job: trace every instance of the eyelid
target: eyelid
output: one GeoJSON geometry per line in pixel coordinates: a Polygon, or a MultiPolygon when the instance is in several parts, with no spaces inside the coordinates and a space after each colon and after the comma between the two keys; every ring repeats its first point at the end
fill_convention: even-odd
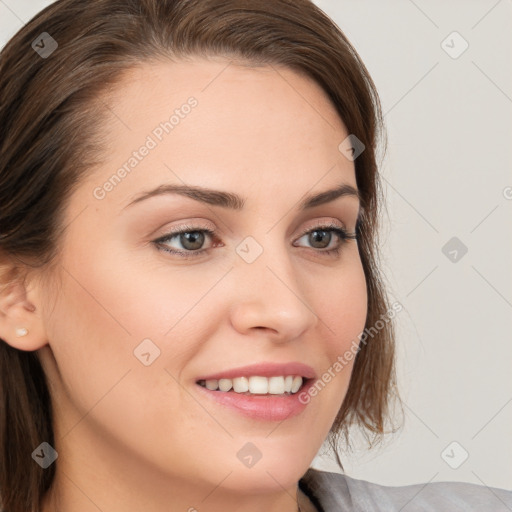
{"type": "Polygon", "coordinates": [[[218,230],[214,224],[202,224],[202,220],[195,220],[191,221],[185,221],[185,223],[170,227],[165,229],[162,235],[158,236],[157,240],[165,238],[182,232],[195,231],[204,231],[211,232],[217,234],[218,230]]]}
{"type": "Polygon", "coordinates": [[[331,218],[327,219],[317,219],[306,226],[301,232],[298,236],[301,237],[313,230],[323,228],[335,228],[343,230],[349,232],[345,226],[342,222],[334,220],[331,218]]]}

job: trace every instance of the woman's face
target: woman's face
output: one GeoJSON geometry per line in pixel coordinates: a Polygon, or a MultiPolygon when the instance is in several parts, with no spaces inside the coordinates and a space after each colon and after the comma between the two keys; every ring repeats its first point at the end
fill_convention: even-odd
{"type": "MultiPolygon", "coordinates": [[[[175,497],[193,488],[200,500],[184,505],[207,508],[227,492],[278,492],[292,488],[307,469],[329,431],[347,391],[353,362],[333,372],[333,364],[351,347],[364,327],[367,310],[366,283],[356,240],[343,240],[332,227],[354,233],[359,210],[358,197],[349,194],[302,208],[302,203],[312,196],[347,184],[357,190],[354,163],[337,148],[349,135],[331,103],[316,83],[283,67],[248,68],[221,59],[195,60],[189,62],[146,64],[130,73],[105,104],[111,119],[106,127],[104,163],[89,174],[73,195],[67,210],[60,257],[58,293],[41,290],[47,345],[38,351],[49,378],[54,405],[58,466],[101,507],[118,492],[133,492],[134,500],[144,488],[156,497],[172,490],[175,497]],[[331,367],[331,380],[303,407],[296,398],[257,396],[238,395],[233,391],[210,391],[196,383],[200,378],[259,363],[307,365],[318,380],[331,367]],[[168,191],[142,198],[144,194],[163,187],[198,187],[217,191],[182,194],[168,191]],[[236,408],[215,396],[243,397],[236,408]],[[181,236],[163,238],[178,231],[189,232],[181,236]],[[111,489],[104,487],[115,474],[111,489]]],[[[301,367],[276,368],[266,375],[302,375],[301,367]]],[[[255,376],[266,374],[256,369],[237,373],[255,376]]],[[[252,385],[267,383],[253,378],[252,385]]],[[[280,379],[271,380],[279,390],[280,379]]]]}

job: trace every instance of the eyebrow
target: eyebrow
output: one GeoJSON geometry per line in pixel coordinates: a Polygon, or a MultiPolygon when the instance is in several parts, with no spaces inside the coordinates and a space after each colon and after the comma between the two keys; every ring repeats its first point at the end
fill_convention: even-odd
{"type": "MultiPolygon", "coordinates": [[[[154,189],[143,192],[137,196],[127,205],[123,209],[155,196],[170,194],[174,194],[188,197],[197,201],[224,208],[238,210],[242,210],[245,203],[245,199],[234,193],[222,191],[191,185],[169,184],[163,184],[154,189]]],[[[359,190],[348,184],[341,184],[335,188],[312,195],[308,195],[299,203],[299,210],[304,210],[325,204],[334,200],[340,197],[352,197],[357,198],[360,204],[363,203],[359,190]]]]}

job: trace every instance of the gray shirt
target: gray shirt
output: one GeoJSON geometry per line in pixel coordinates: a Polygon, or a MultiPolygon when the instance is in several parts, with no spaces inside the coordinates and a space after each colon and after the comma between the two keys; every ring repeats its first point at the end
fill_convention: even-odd
{"type": "Polygon", "coordinates": [[[301,512],[316,512],[314,506],[318,512],[469,512],[512,512],[512,491],[474,484],[457,482],[434,482],[400,486],[386,486],[362,480],[355,479],[342,474],[309,468],[299,482],[299,491],[298,496],[301,512]]]}

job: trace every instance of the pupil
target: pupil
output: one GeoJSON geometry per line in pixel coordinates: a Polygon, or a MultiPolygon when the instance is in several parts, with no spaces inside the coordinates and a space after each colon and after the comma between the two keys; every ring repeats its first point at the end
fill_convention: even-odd
{"type": "Polygon", "coordinates": [[[312,245],[315,247],[319,247],[314,245],[318,242],[322,243],[321,242],[321,239],[326,235],[328,236],[326,244],[320,246],[320,248],[324,248],[328,246],[330,241],[331,232],[330,232],[323,230],[316,230],[311,233],[312,239],[313,237],[313,241],[312,245]]]}
{"type": "Polygon", "coordinates": [[[197,231],[192,232],[188,232],[180,234],[180,241],[185,249],[191,250],[200,249],[204,241],[204,233],[197,231]]]}

